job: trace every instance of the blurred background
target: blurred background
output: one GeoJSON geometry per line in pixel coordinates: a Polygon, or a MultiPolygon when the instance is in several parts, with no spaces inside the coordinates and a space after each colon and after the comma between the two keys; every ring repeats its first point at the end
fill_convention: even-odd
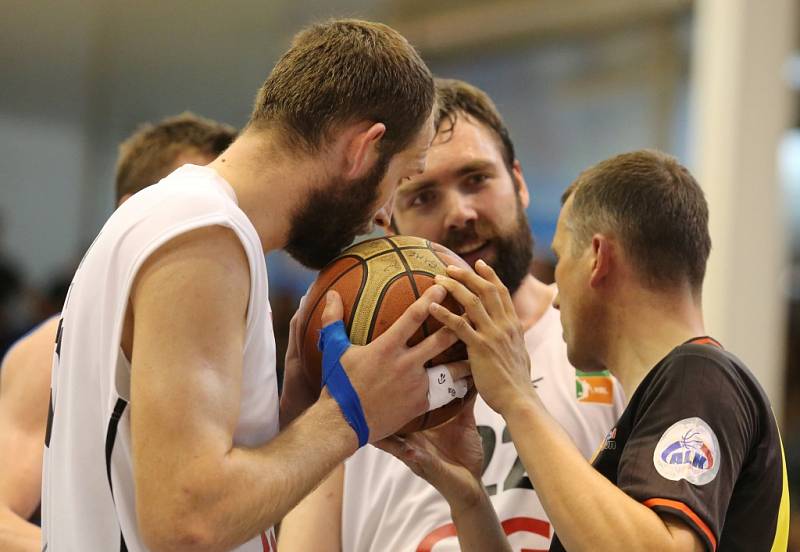
{"type": "MultiPolygon", "coordinates": [[[[710,201],[713,246],[704,299],[709,332],[746,360],[765,386],[782,426],[797,512],[800,508],[800,295],[800,0],[294,0],[164,1],[62,0],[58,2],[0,1],[4,15],[0,22],[0,352],[40,320],[58,311],[77,262],[114,207],[113,178],[117,145],[141,123],[189,110],[239,127],[247,120],[255,92],[296,31],[309,22],[332,16],[353,16],[386,22],[401,31],[419,50],[437,76],[462,78],[488,91],[508,123],[532,195],[529,216],[537,245],[534,272],[546,282],[553,277],[549,249],[563,189],[588,165],[624,151],[653,146],[676,155],[695,172],[710,201]]],[[[280,252],[268,255],[271,299],[277,340],[285,347],[288,320],[313,276],[280,252]]]]}

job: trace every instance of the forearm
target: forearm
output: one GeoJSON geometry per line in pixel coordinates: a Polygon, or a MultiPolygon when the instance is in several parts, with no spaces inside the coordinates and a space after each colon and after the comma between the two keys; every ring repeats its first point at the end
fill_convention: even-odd
{"type": "Polygon", "coordinates": [[[672,550],[675,544],[666,525],[656,513],[627,495],[586,462],[569,437],[547,412],[537,397],[533,396],[504,415],[516,447],[552,525],[567,550],[574,551],[637,550],[672,550]]]}
{"type": "Polygon", "coordinates": [[[333,468],[356,450],[357,440],[354,432],[343,419],[337,405],[332,399],[325,397],[311,407],[273,440],[259,448],[232,448],[222,460],[200,461],[177,488],[165,489],[162,498],[176,493],[183,498],[179,503],[172,503],[170,511],[172,523],[165,524],[159,509],[139,508],[140,521],[150,510],[154,518],[147,520],[148,526],[157,532],[161,529],[168,534],[170,526],[190,527],[173,547],[169,535],[159,535],[165,539],[165,549],[209,550],[230,549],[254,537],[277,522],[321,481],[333,468]]]}
{"type": "Polygon", "coordinates": [[[38,552],[41,548],[41,533],[40,528],[33,524],[28,522],[6,508],[0,508],[0,550],[7,552],[38,552]]]}
{"type": "Polygon", "coordinates": [[[474,552],[490,550],[502,552],[513,550],[500,524],[499,520],[488,496],[485,492],[481,492],[480,497],[474,502],[465,507],[450,502],[452,518],[456,529],[460,547],[463,552],[474,552]]]}
{"type": "Polygon", "coordinates": [[[281,522],[278,544],[280,552],[304,551],[313,550],[317,552],[341,552],[342,503],[345,465],[340,463],[321,484],[285,516],[281,522]],[[313,531],[308,530],[313,527],[313,531]]]}

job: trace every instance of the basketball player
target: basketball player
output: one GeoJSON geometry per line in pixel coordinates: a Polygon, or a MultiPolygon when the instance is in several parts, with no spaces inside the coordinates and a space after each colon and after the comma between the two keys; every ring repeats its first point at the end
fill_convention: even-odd
{"type": "MultiPolygon", "coordinates": [[[[0,374],[0,450],[14,452],[0,455],[0,549],[9,552],[37,552],[41,550],[41,532],[38,526],[41,491],[42,458],[54,347],[59,317],[55,316],[44,322],[15,345],[4,358],[0,374]]],[[[154,125],[143,125],[120,145],[116,174],[116,199],[118,205],[140,190],[159,180],[186,163],[204,165],[212,161],[231,143],[235,136],[234,128],[188,113],[167,118],[154,125]]]]}
{"type": "MultiPolygon", "coordinates": [[[[402,36],[385,25],[353,20],[334,20],[300,31],[261,87],[249,123],[227,150],[207,167],[187,165],[125,202],[106,223],[75,274],[59,326],[44,463],[42,542],[52,550],[262,550],[275,548],[271,527],[335,466],[367,442],[383,438],[426,410],[428,377],[423,364],[457,341],[449,330],[435,333],[411,349],[405,344],[423,321],[430,303],[445,297],[443,288],[433,285],[381,338],[364,347],[351,347],[328,366],[337,377],[310,408],[279,434],[273,329],[267,297],[266,252],[283,248],[308,267],[322,267],[376,220],[388,221],[397,183],[422,171],[433,134],[434,82],[426,65],[402,36]]],[[[329,292],[323,322],[327,324],[341,317],[341,297],[329,292]]]]}
{"type": "MultiPolygon", "coordinates": [[[[474,381],[485,402],[502,416],[556,532],[551,551],[660,550],[691,551],[786,551],[789,522],[789,501],[786,469],[778,429],[766,394],[744,364],[705,333],[701,306],[702,284],[711,244],[708,231],[708,209],[703,193],[691,174],[673,158],[656,151],[638,151],[614,157],[585,170],[565,193],[553,245],[558,293],[553,303],[560,309],[569,359],[576,367],[589,371],[610,369],[624,386],[629,404],[590,466],[545,407],[539,392],[528,384],[529,363],[511,298],[492,269],[478,262],[476,275],[453,269],[441,283],[463,304],[474,327],[434,304],[431,314],[455,331],[467,344],[474,381]]],[[[436,480],[454,506],[472,526],[482,524],[474,516],[478,502],[464,494],[463,478],[436,476],[436,480]]],[[[417,457],[414,442],[396,451],[425,474],[435,465],[445,471],[458,463],[428,447],[417,457]],[[429,463],[420,470],[419,460],[429,463]]],[[[464,526],[464,550],[502,549],[502,541],[487,545],[469,526],[464,526]]]]}
{"type": "MultiPolygon", "coordinates": [[[[463,81],[438,79],[438,125],[425,172],[399,185],[395,201],[392,232],[421,236],[440,243],[460,254],[471,266],[481,257],[494,267],[512,294],[514,308],[524,330],[525,347],[534,367],[529,379],[536,387],[548,409],[565,429],[587,459],[596,449],[621,412],[623,401],[619,387],[607,373],[578,374],[568,362],[557,311],[551,306],[556,291],[528,273],[534,247],[525,212],[530,197],[507,129],[489,96],[463,81]]],[[[362,448],[295,509],[281,525],[281,546],[290,550],[401,551],[458,550],[458,543],[448,503],[435,489],[409,471],[399,460],[376,448],[362,448]],[[307,531],[308,526],[325,527],[325,531],[307,531]]],[[[483,446],[483,471],[478,453],[478,470],[493,506],[517,550],[546,549],[552,536],[551,526],[512,443],[505,421],[478,397],[474,411],[483,446]]]]}

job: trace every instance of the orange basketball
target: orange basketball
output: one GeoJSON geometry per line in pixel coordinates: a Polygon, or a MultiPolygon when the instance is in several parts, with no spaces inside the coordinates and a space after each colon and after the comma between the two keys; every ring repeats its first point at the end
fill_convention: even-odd
{"type": "MultiPolygon", "coordinates": [[[[421,238],[406,236],[390,236],[364,241],[348,248],[321,271],[308,293],[304,303],[300,328],[301,343],[300,356],[309,383],[313,389],[321,390],[321,354],[317,347],[325,294],[330,289],[337,291],[342,298],[344,313],[343,319],[352,344],[365,345],[383,333],[424,291],[435,283],[434,275],[445,274],[445,266],[452,265],[469,268],[465,261],[445,247],[421,238]]],[[[436,426],[452,418],[475,392],[472,386],[466,396],[420,416],[403,427],[398,433],[409,433],[436,426]]],[[[427,367],[467,359],[466,346],[460,341],[428,362],[427,367]]],[[[429,316],[409,342],[410,347],[442,327],[437,320],[429,316]]],[[[456,314],[464,313],[462,306],[449,295],[441,304],[456,314]]]]}

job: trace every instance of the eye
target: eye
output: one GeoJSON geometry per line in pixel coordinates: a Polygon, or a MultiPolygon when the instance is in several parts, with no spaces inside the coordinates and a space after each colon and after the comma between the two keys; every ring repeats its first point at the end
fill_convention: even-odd
{"type": "Polygon", "coordinates": [[[488,174],[482,173],[474,173],[467,176],[466,183],[470,189],[476,190],[480,189],[486,184],[490,177],[488,174]]]}
{"type": "Polygon", "coordinates": [[[425,207],[430,205],[437,199],[437,195],[435,191],[430,189],[426,189],[415,195],[410,202],[409,206],[413,208],[425,207]]]}

